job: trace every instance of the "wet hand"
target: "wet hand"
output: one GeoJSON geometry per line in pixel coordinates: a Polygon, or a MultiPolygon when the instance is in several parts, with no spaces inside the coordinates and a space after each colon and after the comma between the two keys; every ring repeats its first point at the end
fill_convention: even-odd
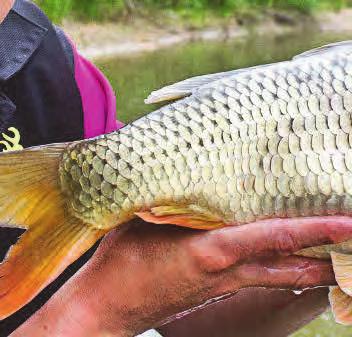
{"type": "Polygon", "coordinates": [[[294,256],[292,254],[305,247],[341,242],[352,238],[352,222],[346,218],[341,218],[336,222],[322,220],[318,222],[295,220],[271,223],[267,221],[236,227],[231,227],[211,232],[190,231],[172,227],[158,226],[136,222],[122,229],[110,233],[103,241],[91,261],[54,296],[48,304],[12,336],[22,336],[36,330],[36,336],[87,336],[87,332],[92,336],[133,336],[147,329],[161,325],[167,318],[200,305],[209,299],[235,292],[243,288],[259,286],[273,288],[287,288],[298,289],[316,286],[325,286],[335,284],[334,275],[330,262],[294,256]]]}

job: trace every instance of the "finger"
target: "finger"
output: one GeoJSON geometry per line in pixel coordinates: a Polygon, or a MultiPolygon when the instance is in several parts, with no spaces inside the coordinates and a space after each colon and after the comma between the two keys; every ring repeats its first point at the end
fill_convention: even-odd
{"type": "Polygon", "coordinates": [[[304,289],[319,286],[328,286],[335,285],[336,283],[331,262],[322,260],[290,256],[291,257],[279,258],[273,260],[256,262],[242,265],[236,268],[235,271],[237,278],[242,280],[242,284],[246,287],[259,287],[290,289],[304,289]]]}
{"type": "Polygon", "coordinates": [[[262,259],[251,262],[246,262],[240,265],[236,265],[218,273],[205,274],[201,282],[207,286],[204,298],[217,298],[224,295],[233,293],[241,289],[257,287],[262,287],[268,289],[280,289],[301,290],[319,287],[328,287],[336,284],[334,273],[331,261],[325,260],[321,260],[298,256],[293,256],[283,257],[279,257],[262,259]]]}
{"type": "Polygon", "coordinates": [[[339,243],[348,240],[352,238],[352,218],[340,216],[330,216],[326,217],[317,217],[263,220],[253,223],[235,227],[228,227],[224,229],[206,233],[198,236],[191,241],[192,254],[195,258],[199,258],[200,265],[208,272],[217,272],[225,269],[239,262],[254,258],[278,255],[290,255],[304,248],[328,244],[339,243]]]}
{"type": "Polygon", "coordinates": [[[216,298],[225,294],[233,293],[240,289],[260,287],[271,289],[303,290],[311,288],[322,287],[328,287],[336,284],[334,273],[331,261],[325,260],[321,260],[298,256],[290,256],[286,257],[280,257],[261,259],[256,261],[243,263],[243,264],[234,266],[219,273],[215,273],[209,274],[203,279],[203,283],[209,285],[211,298],[216,298]]]}
{"type": "Polygon", "coordinates": [[[211,281],[212,288],[211,297],[216,297],[233,292],[239,289],[262,287],[268,289],[274,289],[301,290],[319,287],[328,287],[336,284],[336,282],[331,262],[328,261],[296,256],[280,257],[273,259],[248,263],[230,268],[221,273],[215,274],[211,281]]]}

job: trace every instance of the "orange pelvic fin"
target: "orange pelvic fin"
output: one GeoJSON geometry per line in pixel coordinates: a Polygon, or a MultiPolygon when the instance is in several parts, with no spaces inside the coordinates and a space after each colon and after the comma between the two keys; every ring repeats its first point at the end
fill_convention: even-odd
{"type": "Polygon", "coordinates": [[[155,207],[148,211],[144,212],[139,212],[135,214],[145,221],[157,224],[169,224],[184,227],[196,229],[207,230],[211,230],[219,228],[225,227],[226,225],[223,220],[218,216],[196,205],[190,205],[186,206],[182,205],[172,205],[166,206],[155,207]]]}
{"type": "Polygon", "coordinates": [[[21,227],[27,230],[10,250],[5,259],[0,265],[0,319],[4,319],[21,308],[30,301],[68,266],[93,245],[104,233],[85,224],[79,219],[74,217],[67,211],[65,199],[61,192],[58,182],[58,164],[65,146],[64,144],[34,148],[18,152],[0,154],[0,223],[9,226],[21,227]]]}
{"type": "Polygon", "coordinates": [[[352,297],[343,292],[339,287],[331,287],[330,289],[329,298],[332,309],[336,322],[345,325],[352,325],[352,297]]]}

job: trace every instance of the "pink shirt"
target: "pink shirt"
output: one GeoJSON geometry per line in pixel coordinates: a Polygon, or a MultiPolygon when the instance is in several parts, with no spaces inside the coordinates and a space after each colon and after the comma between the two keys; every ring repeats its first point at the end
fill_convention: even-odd
{"type": "Polygon", "coordinates": [[[75,77],[81,96],[84,115],[84,132],[85,138],[92,138],[103,134],[112,132],[122,127],[123,123],[119,122],[116,118],[116,97],[111,85],[99,69],[86,59],[80,55],[74,45],[72,43],[74,57],[75,71],[75,77]]]}

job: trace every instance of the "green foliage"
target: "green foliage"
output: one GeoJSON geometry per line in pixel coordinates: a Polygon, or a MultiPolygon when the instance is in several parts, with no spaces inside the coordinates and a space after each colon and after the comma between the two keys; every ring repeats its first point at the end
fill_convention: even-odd
{"type": "Polygon", "coordinates": [[[236,14],[244,11],[268,8],[291,9],[300,11],[306,13],[310,13],[317,9],[338,9],[352,5],[352,0],[35,0],[46,12],[52,20],[57,22],[70,15],[82,20],[110,20],[122,15],[137,13],[146,10],[160,9],[175,10],[179,12],[186,13],[190,16],[199,16],[201,12],[212,11],[222,15],[236,14]]]}
{"type": "Polygon", "coordinates": [[[72,9],[73,11],[79,18],[89,20],[105,20],[112,19],[113,17],[121,14],[125,8],[125,4],[123,0],[100,0],[96,1],[92,0],[81,0],[79,1],[75,0],[72,9]]]}
{"type": "Polygon", "coordinates": [[[73,16],[76,18],[88,21],[96,20],[97,21],[108,20],[123,14],[128,2],[123,0],[34,0],[47,14],[54,22],[60,22],[64,18],[68,16],[73,16]]]}
{"type": "Polygon", "coordinates": [[[35,1],[49,16],[52,20],[56,22],[60,21],[70,13],[72,9],[72,7],[74,0],[35,0],[35,1]]]}

